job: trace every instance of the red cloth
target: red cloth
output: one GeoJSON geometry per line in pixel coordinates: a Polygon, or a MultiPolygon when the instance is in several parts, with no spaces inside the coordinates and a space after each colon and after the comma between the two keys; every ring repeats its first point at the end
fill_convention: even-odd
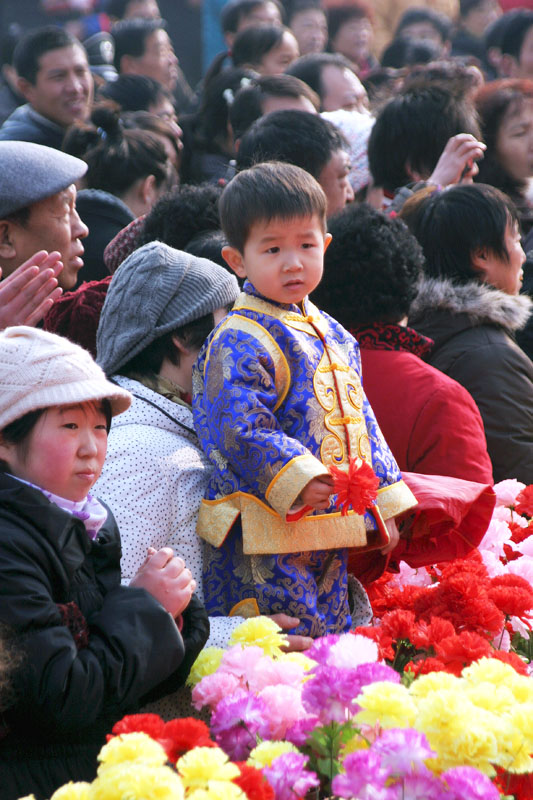
{"type": "Polygon", "coordinates": [[[109,276],[99,281],[83,282],[79,288],[74,291],[64,293],[54,304],[44,319],[44,329],[63,336],[87,350],[96,358],[96,336],[101,312],[112,276],[109,276]]]}
{"type": "Polygon", "coordinates": [[[359,555],[354,551],[348,558],[348,570],[366,584],[376,580],[386,568],[397,569],[401,560],[415,568],[464,557],[481,542],[490,522],[497,498],[491,486],[446,476],[420,474],[403,472],[402,477],[418,501],[418,507],[396,518],[400,533],[400,542],[391,554],[384,556],[378,552],[359,555]]]}
{"type": "Polygon", "coordinates": [[[483,425],[479,411],[471,395],[458,383],[423,361],[416,353],[426,351],[432,343],[411,329],[393,325],[373,326],[365,331],[353,330],[361,348],[363,387],[386,440],[401,470],[434,475],[446,475],[492,485],[492,466],[487,451],[483,425]]]}

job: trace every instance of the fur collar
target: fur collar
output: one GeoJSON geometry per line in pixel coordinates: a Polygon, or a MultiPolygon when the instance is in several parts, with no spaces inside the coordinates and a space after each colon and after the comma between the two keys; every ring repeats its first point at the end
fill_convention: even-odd
{"type": "Polygon", "coordinates": [[[426,278],[422,281],[418,294],[412,304],[409,315],[409,323],[416,327],[417,320],[439,311],[447,312],[454,315],[463,314],[467,315],[472,325],[493,324],[511,331],[520,330],[525,326],[533,310],[533,301],[526,295],[512,296],[486,285],[473,281],[467,284],[459,285],[445,279],[426,278]]]}

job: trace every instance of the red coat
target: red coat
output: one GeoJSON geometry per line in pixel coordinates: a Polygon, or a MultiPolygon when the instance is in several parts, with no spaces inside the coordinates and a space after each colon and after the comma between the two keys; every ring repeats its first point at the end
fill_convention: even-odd
{"type": "Polygon", "coordinates": [[[402,471],[450,476],[485,484],[492,484],[492,466],[488,455],[482,419],[475,403],[470,394],[460,384],[426,363],[420,357],[431,349],[432,342],[408,327],[376,324],[370,327],[351,330],[360,345],[363,370],[363,387],[386,440],[402,471]]]}

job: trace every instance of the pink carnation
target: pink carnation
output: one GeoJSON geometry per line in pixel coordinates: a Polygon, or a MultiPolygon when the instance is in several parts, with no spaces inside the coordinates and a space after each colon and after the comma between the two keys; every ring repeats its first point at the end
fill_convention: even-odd
{"type": "Polygon", "coordinates": [[[327,662],[327,664],[335,667],[351,669],[356,668],[359,664],[373,663],[378,660],[378,648],[376,643],[367,637],[357,634],[356,635],[348,633],[340,636],[338,641],[331,646],[327,662]]]}
{"type": "Polygon", "coordinates": [[[263,658],[264,654],[262,649],[257,646],[241,647],[239,644],[231,648],[224,653],[219,670],[228,673],[232,674],[238,677],[243,677],[246,681],[252,675],[258,662],[263,658]]]}
{"type": "Polygon", "coordinates": [[[206,676],[196,685],[192,691],[192,699],[194,707],[199,710],[206,706],[213,710],[221,699],[232,694],[239,688],[244,688],[243,683],[239,678],[234,675],[222,672],[220,670],[210,675],[206,676]]]}
{"type": "Polygon", "coordinates": [[[480,551],[488,551],[499,557],[504,554],[503,545],[511,542],[511,531],[507,523],[493,518],[490,523],[488,528],[479,546],[480,551]]]}
{"type": "Polygon", "coordinates": [[[259,693],[259,697],[263,700],[267,708],[266,718],[269,726],[270,738],[278,740],[285,739],[288,728],[300,720],[310,715],[304,709],[301,698],[301,690],[288,686],[277,685],[279,686],[268,686],[259,693]]]}
{"type": "Polygon", "coordinates": [[[506,479],[494,485],[494,489],[497,499],[497,505],[509,506],[514,505],[517,495],[525,488],[525,484],[520,482],[515,479],[506,479]]]}
{"type": "Polygon", "coordinates": [[[277,661],[266,657],[257,662],[252,674],[248,674],[248,679],[249,687],[251,691],[259,692],[267,686],[285,685],[297,688],[301,685],[305,672],[304,668],[299,664],[281,660],[277,661]]]}

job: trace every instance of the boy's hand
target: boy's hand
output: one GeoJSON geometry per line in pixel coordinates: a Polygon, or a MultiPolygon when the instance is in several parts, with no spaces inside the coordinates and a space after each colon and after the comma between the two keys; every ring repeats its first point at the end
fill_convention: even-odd
{"type": "Polygon", "coordinates": [[[394,518],[389,519],[385,520],[385,524],[390,538],[390,542],[384,547],[380,549],[380,552],[385,555],[393,550],[397,545],[399,541],[400,537],[399,531],[397,527],[396,522],[394,518]]]}
{"type": "Polygon", "coordinates": [[[328,508],[330,501],[330,497],[333,492],[334,482],[331,476],[326,475],[312,479],[305,487],[294,505],[296,505],[300,503],[305,506],[309,506],[317,510],[328,508]]]}
{"type": "Polygon", "coordinates": [[[149,548],[147,558],[131,581],[130,586],[146,589],[175,619],[186,609],[197,584],[182,559],[175,556],[171,548],[165,547],[158,551],[153,548],[149,548]]]}
{"type": "MultiPolygon", "coordinates": [[[[313,638],[301,635],[294,635],[288,634],[286,643],[283,647],[284,652],[297,652],[304,651],[310,648],[313,643],[313,638]]],[[[300,620],[289,616],[283,613],[279,613],[269,617],[283,630],[289,630],[295,628],[300,624],[300,620]]]]}
{"type": "Polygon", "coordinates": [[[13,325],[26,325],[33,326],[42,319],[54,303],[62,294],[62,290],[58,285],[57,276],[63,268],[60,252],[55,251],[48,253],[44,251],[40,251],[31,257],[0,283],[0,330],[13,325]]]}

